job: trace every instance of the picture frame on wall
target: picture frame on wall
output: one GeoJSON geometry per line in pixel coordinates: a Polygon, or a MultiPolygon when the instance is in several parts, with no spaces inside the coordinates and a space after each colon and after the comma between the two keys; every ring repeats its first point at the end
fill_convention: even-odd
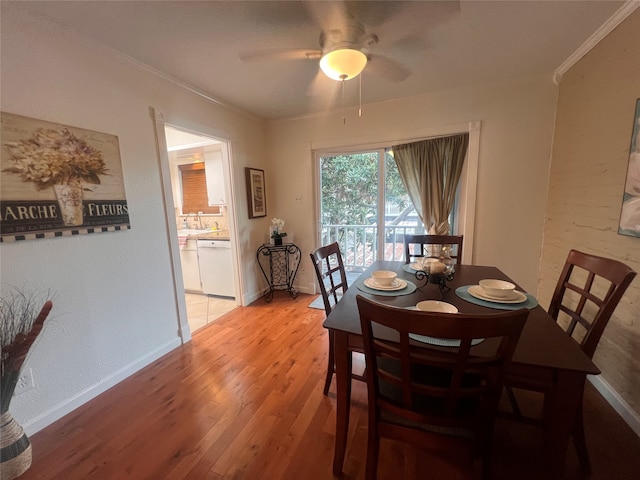
{"type": "Polygon", "coordinates": [[[118,137],[110,134],[23,116],[6,112],[0,112],[1,143],[0,150],[0,242],[8,242],[127,230],[131,228],[126,197],[118,137]]]}
{"type": "Polygon", "coordinates": [[[635,112],[631,137],[629,159],[621,212],[618,233],[635,237],[640,237],[640,98],[636,100],[635,112]]]}
{"type": "Polygon", "coordinates": [[[266,191],[264,170],[247,167],[245,169],[248,204],[248,214],[250,219],[252,218],[265,217],[267,213],[266,210],[266,191]]]}

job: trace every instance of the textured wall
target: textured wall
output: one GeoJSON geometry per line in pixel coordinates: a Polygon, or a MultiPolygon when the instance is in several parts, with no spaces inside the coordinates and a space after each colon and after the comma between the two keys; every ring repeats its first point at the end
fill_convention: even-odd
{"type": "MultiPolygon", "coordinates": [[[[619,259],[640,273],[640,238],[619,235],[617,231],[625,180],[636,99],[640,96],[640,11],[638,9],[565,74],[560,85],[550,178],[548,207],[545,227],[539,300],[547,306],[568,251],[573,248],[590,253],[619,259]]],[[[636,412],[640,412],[640,279],[636,278],[618,306],[605,332],[594,357],[603,377],[636,412]]]]}

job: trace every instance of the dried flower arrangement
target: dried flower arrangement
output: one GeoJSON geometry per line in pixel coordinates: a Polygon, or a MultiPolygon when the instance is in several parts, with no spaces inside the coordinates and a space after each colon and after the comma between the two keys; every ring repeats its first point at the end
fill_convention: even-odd
{"type": "Polygon", "coordinates": [[[100,175],[107,174],[106,166],[101,152],[63,127],[56,130],[41,128],[35,130],[31,138],[21,140],[17,142],[6,142],[5,146],[11,156],[10,160],[11,165],[2,171],[20,175],[23,182],[33,182],[38,190],[57,185],[72,185],[79,186],[83,183],[100,184],[100,175]]]}
{"type": "Polygon", "coordinates": [[[23,364],[30,348],[40,332],[52,306],[52,302],[48,299],[49,295],[35,294],[16,287],[7,287],[3,286],[0,298],[0,345],[2,349],[0,357],[0,413],[5,413],[8,409],[23,364]]]}
{"type": "Polygon", "coordinates": [[[16,386],[26,357],[39,334],[52,307],[52,300],[45,300],[42,308],[38,310],[43,300],[41,295],[30,293],[23,289],[3,286],[0,298],[0,343],[1,347],[0,362],[0,436],[2,440],[2,455],[0,459],[0,469],[3,478],[10,480],[18,477],[30,468],[32,460],[32,447],[27,435],[8,410],[16,386]]]}

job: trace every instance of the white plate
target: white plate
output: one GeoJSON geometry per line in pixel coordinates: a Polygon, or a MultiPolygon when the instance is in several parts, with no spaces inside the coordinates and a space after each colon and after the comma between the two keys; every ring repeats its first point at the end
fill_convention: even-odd
{"type": "Polygon", "coordinates": [[[388,286],[378,285],[373,278],[368,278],[363,281],[364,285],[371,289],[383,291],[395,291],[403,289],[407,286],[407,282],[402,279],[396,278],[392,284],[388,286]]]}
{"type": "Polygon", "coordinates": [[[458,309],[453,305],[445,302],[433,300],[420,301],[416,306],[416,310],[431,312],[448,313],[457,313],[458,309]]]}
{"type": "MultiPolygon", "coordinates": [[[[460,347],[460,340],[452,339],[437,338],[410,333],[409,336],[412,339],[420,342],[443,347],[460,347]]],[[[473,346],[477,345],[483,341],[483,337],[478,339],[473,339],[470,344],[473,346]]]]}
{"type": "Polygon", "coordinates": [[[487,301],[496,303],[515,304],[524,302],[527,300],[527,296],[523,293],[519,291],[514,291],[512,298],[503,299],[499,299],[494,297],[488,296],[484,291],[479,285],[473,285],[468,288],[468,293],[473,296],[479,299],[487,301]]]}

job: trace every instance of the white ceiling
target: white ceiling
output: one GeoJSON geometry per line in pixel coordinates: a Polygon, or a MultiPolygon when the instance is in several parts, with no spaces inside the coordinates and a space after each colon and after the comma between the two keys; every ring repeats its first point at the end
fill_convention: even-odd
{"type": "Polygon", "coordinates": [[[358,79],[346,81],[343,101],[340,84],[319,74],[317,59],[242,61],[238,56],[257,49],[299,48],[318,49],[321,25],[333,25],[337,13],[346,8],[371,33],[378,34],[379,42],[369,52],[387,57],[411,71],[411,75],[400,83],[375,73],[374,62],[366,66],[362,76],[362,103],[366,104],[469,85],[494,84],[520,77],[541,74],[549,77],[626,2],[620,1],[443,1],[300,2],[296,1],[62,1],[2,2],[2,8],[20,8],[76,32],[99,43],[135,59],[135,63],[150,67],[203,94],[266,119],[300,116],[316,112],[358,105],[358,79]]]}

